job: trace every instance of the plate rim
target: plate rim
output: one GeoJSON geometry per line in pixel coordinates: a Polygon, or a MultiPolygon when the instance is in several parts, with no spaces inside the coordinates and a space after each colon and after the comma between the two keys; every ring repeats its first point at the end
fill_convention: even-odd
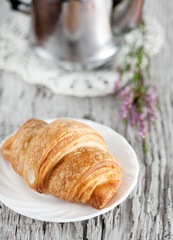
{"type": "MultiPolygon", "coordinates": [[[[137,156],[134,150],[130,144],[125,137],[124,137],[119,133],[110,127],[106,125],[88,119],[78,118],[61,117],[62,120],[63,119],[71,119],[76,121],[80,121],[87,124],[87,122],[93,123],[100,126],[101,128],[105,128],[109,130],[110,132],[110,130],[118,135],[118,137],[126,143],[130,149],[133,155],[133,158],[135,162],[136,172],[133,183],[130,186],[124,195],[117,201],[108,207],[97,211],[97,212],[87,215],[78,217],[68,218],[70,219],[64,218],[54,218],[52,219],[48,217],[38,217],[36,216],[34,217],[28,213],[24,213],[14,206],[13,204],[9,203],[7,199],[0,193],[0,201],[9,208],[13,211],[26,217],[37,220],[41,221],[52,222],[60,223],[71,222],[75,222],[87,220],[99,216],[108,212],[115,208],[117,206],[124,202],[125,200],[130,194],[135,187],[136,186],[139,174],[139,164],[137,156]]],[[[2,145],[9,136],[13,135],[16,131],[15,131],[11,134],[10,134],[6,137],[0,142],[0,151],[2,146],[2,145]]],[[[42,119],[46,122],[51,122],[55,120],[60,118],[53,118],[49,119],[42,119]]],[[[1,152],[2,157],[5,159],[4,157],[1,152]]]]}

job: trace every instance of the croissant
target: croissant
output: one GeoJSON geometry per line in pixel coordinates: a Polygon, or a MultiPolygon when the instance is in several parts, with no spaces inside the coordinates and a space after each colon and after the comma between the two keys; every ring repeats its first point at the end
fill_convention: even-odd
{"type": "Polygon", "coordinates": [[[103,209],[117,191],[120,185],[122,176],[122,170],[120,165],[118,162],[112,155],[107,152],[107,148],[104,140],[95,130],[83,123],[68,119],[58,119],[50,123],[49,124],[41,120],[35,119],[30,119],[12,136],[5,141],[1,149],[4,156],[11,164],[14,170],[25,179],[28,186],[37,192],[45,194],[50,194],[56,197],[70,202],[87,203],[97,209],[103,209]]]}

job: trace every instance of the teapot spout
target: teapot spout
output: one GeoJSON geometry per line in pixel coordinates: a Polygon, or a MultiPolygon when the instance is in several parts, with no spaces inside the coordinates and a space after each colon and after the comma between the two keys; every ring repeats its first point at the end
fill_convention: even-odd
{"type": "Polygon", "coordinates": [[[142,19],[142,9],[144,2],[144,0],[126,0],[118,1],[114,0],[112,18],[112,23],[113,33],[116,34],[121,34],[138,26],[142,19]]]}

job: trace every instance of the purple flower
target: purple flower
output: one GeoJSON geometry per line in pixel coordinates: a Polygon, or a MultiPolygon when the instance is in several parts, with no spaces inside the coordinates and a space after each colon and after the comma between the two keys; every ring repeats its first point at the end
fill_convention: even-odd
{"type": "Polygon", "coordinates": [[[122,103],[121,106],[121,117],[123,120],[130,121],[131,126],[136,126],[137,128],[139,139],[141,139],[143,143],[144,151],[146,154],[146,149],[145,140],[146,134],[149,129],[150,123],[156,121],[157,117],[157,98],[155,94],[154,88],[150,84],[149,86],[150,79],[145,78],[147,77],[150,78],[149,69],[150,71],[150,64],[149,57],[144,48],[143,45],[137,47],[134,41],[134,47],[128,50],[124,57],[124,61],[121,62],[121,64],[116,66],[116,69],[119,74],[117,79],[114,85],[113,92],[116,92],[118,99],[120,99],[122,103]],[[124,87],[120,89],[119,86],[119,81],[125,81],[124,87]]]}
{"type": "Polygon", "coordinates": [[[134,93],[133,89],[129,88],[131,87],[128,87],[124,88],[124,89],[120,91],[119,96],[119,98],[122,98],[120,99],[124,98],[123,102],[121,106],[121,117],[122,119],[126,119],[130,110],[132,107],[134,95],[134,93]]]}
{"type": "Polygon", "coordinates": [[[145,139],[146,133],[148,131],[148,127],[146,125],[146,118],[144,113],[140,113],[138,119],[138,135],[141,140],[144,139],[145,139]]]}
{"type": "Polygon", "coordinates": [[[127,86],[121,90],[118,95],[118,98],[121,99],[125,97],[127,95],[128,95],[131,88],[128,86],[127,86]]]}
{"type": "Polygon", "coordinates": [[[145,98],[147,113],[147,117],[153,121],[153,122],[157,119],[157,115],[156,100],[156,96],[152,87],[150,86],[148,89],[147,94],[146,92],[145,98]]]}
{"type": "Polygon", "coordinates": [[[138,115],[136,105],[133,105],[131,111],[131,125],[133,126],[137,123],[138,117],[138,115]]]}

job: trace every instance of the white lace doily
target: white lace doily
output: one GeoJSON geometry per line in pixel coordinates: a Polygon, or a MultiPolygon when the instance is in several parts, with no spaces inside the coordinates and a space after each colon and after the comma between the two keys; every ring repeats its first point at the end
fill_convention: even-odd
{"type": "MultiPolygon", "coordinates": [[[[0,15],[0,70],[4,70],[8,72],[12,72],[21,76],[23,80],[30,84],[41,84],[51,89],[55,94],[69,95],[83,97],[103,96],[113,92],[114,84],[117,78],[115,63],[108,67],[104,67],[99,70],[91,71],[87,70],[83,71],[70,72],[70,73],[55,66],[50,67],[36,56],[33,52],[28,43],[28,38],[30,23],[30,16],[16,11],[11,10],[7,0],[1,0],[0,15]]],[[[164,34],[161,25],[153,18],[146,16],[144,20],[146,24],[146,35],[145,48],[151,56],[158,54],[164,42],[164,34]]],[[[125,44],[116,57],[116,63],[121,58],[126,50],[135,39],[140,42],[140,34],[137,29],[132,31],[125,36],[125,44]]]]}

